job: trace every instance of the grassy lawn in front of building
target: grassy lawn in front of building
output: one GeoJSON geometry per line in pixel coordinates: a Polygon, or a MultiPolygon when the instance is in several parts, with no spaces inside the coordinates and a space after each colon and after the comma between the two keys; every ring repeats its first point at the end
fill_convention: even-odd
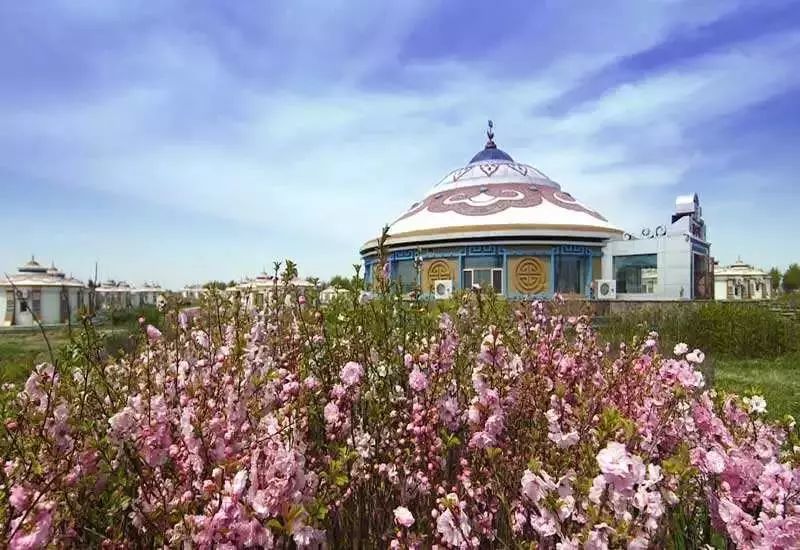
{"type": "Polygon", "coordinates": [[[788,413],[800,420],[800,354],[792,354],[772,359],[718,359],[715,366],[714,385],[717,389],[742,395],[749,394],[758,394],[764,396],[767,402],[767,411],[770,418],[779,419],[788,413]]]}
{"type": "MultiPolygon", "coordinates": [[[[45,340],[40,331],[38,329],[27,331],[0,331],[0,381],[18,383],[25,379],[33,366],[43,362],[50,361],[50,354],[45,340]]],[[[54,354],[69,340],[68,331],[63,328],[45,329],[54,354]]]]}

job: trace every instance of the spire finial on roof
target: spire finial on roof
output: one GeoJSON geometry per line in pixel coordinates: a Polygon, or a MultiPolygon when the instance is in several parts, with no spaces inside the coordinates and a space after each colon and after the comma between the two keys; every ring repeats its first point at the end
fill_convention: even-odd
{"type": "Polygon", "coordinates": [[[486,149],[493,149],[497,147],[493,140],[494,136],[493,126],[493,121],[489,118],[488,123],[487,136],[488,140],[485,146],[486,149]]]}

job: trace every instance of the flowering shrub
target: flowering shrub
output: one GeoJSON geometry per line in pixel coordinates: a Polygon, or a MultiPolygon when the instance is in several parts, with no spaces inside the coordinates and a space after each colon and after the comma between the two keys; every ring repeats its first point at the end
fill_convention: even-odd
{"type": "Polygon", "coordinates": [[[138,353],[119,359],[104,357],[91,327],[57,365],[40,365],[21,388],[5,387],[0,402],[4,419],[0,481],[0,530],[9,548],[41,548],[47,545],[228,548],[317,547],[465,548],[537,545],[542,548],[654,548],[678,541],[691,547],[732,543],[741,548],[796,548],[800,543],[800,458],[795,423],[771,424],[762,419],[767,405],[762,398],[719,395],[705,387],[699,367],[704,354],[683,344],[663,356],[653,332],[642,341],[612,347],[599,341],[586,316],[562,317],[539,303],[522,303],[512,314],[478,292],[466,295],[453,314],[429,315],[423,303],[402,301],[388,291],[365,297],[354,293],[322,310],[313,297],[299,299],[287,285],[290,300],[276,299],[257,312],[214,296],[199,314],[167,313],[159,330],[143,322],[138,353]]]}

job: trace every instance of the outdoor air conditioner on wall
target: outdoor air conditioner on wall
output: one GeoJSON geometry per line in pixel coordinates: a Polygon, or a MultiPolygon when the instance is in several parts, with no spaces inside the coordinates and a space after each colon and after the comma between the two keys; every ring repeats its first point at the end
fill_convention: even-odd
{"type": "Polygon", "coordinates": [[[451,297],[453,292],[453,284],[452,280],[435,280],[433,286],[435,299],[447,299],[451,297]]]}
{"type": "Polygon", "coordinates": [[[616,299],[616,280],[595,280],[596,290],[596,299],[601,300],[609,300],[616,299]]]}

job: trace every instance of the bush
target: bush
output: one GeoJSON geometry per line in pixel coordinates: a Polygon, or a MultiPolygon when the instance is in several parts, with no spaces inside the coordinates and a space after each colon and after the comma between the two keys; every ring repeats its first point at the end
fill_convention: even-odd
{"type": "Polygon", "coordinates": [[[713,355],[743,358],[772,358],[800,350],[800,325],[784,318],[768,309],[755,304],[739,304],[712,302],[699,305],[691,304],[661,308],[648,308],[610,316],[601,332],[610,341],[629,341],[635,336],[650,330],[658,332],[665,347],[669,349],[679,342],[689,342],[713,355]]]}
{"type": "Polygon", "coordinates": [[[290,300],[277,299],[263,312],[221,300],[191,314],[169,312],[161,329],[140,327],[141,348],[121,361],[103,360],[101,341],[89,333],[65,352],[63,363],[39,366],[21,389],[6,386],[0,400],[5,433],[0,450],[6,458],[0,494],[1,535],[11,548],[73,547],[312,547],[472,548],[485,547],[595,548],[700,547],[711,542],[750,548],[788,548],[800,545],[800,476],[797,433],[793,424],[771,424],[764,419],[765,404],[759,396],[740,398],[703,390],[702,353],[676,348],[677,357],[659,352],[657,335],[644,333],[640,344],[609,347],[599,341],[587,316],[547,312],[544,303],[513,305],[479,293],[462,294],[453,314],[431,315],[426,305],[383,292],[371,299],[354,293],[324,310],[286,286],[290,300]]]}
{"type": "Polygon", "coordinates": [[[161,326],[162,316],[156,307],[151,305],[144,305],[136,308],[118,309],[112,310],[111,315],[112,326],[138,326],[140,317],[144,319],[145,323],[157,326],[161,326]]]}

